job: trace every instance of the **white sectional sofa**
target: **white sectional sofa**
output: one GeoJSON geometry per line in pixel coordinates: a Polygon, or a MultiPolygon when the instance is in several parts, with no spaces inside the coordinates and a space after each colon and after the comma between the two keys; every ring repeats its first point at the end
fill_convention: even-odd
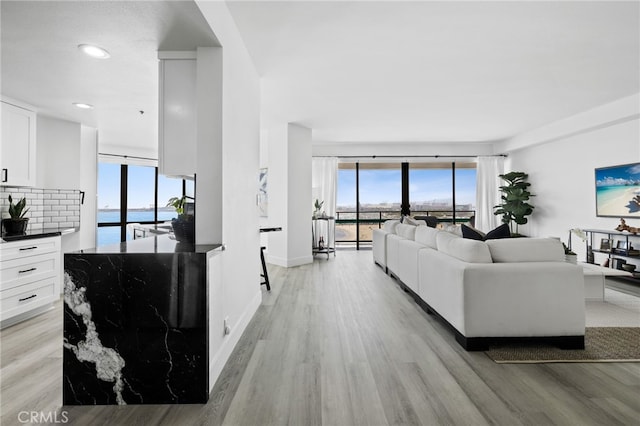
{"type": "Polygon", "coordinates": [[[584,348],[585,314],[583,273],[579,266],[565,262],[562,244],[556,239],[516,238],[482,241],[464,239],[455,234],[433,228],[394,223],[374,234],[374,260],[398,281],[428,313],[436,314],[454,329],[457,341],[467,350],[483,350],[492,344],[507,340],[546,341],[564,348],[584,348]]]}

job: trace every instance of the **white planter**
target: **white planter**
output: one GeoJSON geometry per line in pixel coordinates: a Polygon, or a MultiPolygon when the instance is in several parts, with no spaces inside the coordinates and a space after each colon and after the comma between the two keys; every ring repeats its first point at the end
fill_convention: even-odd
{"type": "Polygon", "coordinates": [[[565,254],[565,261],[569,263],[577,264],[577,255],[575,254],[565,254]]]}

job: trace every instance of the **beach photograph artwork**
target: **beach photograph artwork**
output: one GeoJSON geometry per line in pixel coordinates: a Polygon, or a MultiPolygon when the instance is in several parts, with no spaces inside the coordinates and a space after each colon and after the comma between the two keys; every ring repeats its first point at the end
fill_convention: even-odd
{"type": "Polygon", "coordinates": [[[640,163],[629,164],[604,168],[595,169],[596,187],[596,202],[597,216],[624,217],[640,218],[640,163]]]}

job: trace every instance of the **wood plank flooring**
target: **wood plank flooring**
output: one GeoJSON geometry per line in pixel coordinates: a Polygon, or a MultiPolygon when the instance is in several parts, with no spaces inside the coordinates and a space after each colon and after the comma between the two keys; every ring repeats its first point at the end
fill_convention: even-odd
{"type": "Polygon", "coordinates": [[[215,386],[206,405],[61,407],[62,373],[62,311],[60,303],[55,310],[1,332],[1,425],[18,424],[19,411],[56,412],[59,418],[65,412],[70,424],[83,425],[480,425],[488,424],[507,425],[636,425],[640,416],[640,363],[530,364],[496,364],[483,353],[467,353],[459,347],[450,331],[419,308],[414,301],[373,263],[370,251],[339,251],[334,259],[317,258],[312,265],[286,269],[268,265],[273,290],[268,294],[263,285],[263,303],[242,337],[215,386]]]}

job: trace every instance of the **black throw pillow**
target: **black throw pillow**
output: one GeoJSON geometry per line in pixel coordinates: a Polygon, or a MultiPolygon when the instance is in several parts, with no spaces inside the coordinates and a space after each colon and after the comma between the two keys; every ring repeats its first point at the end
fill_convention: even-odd
{"type": "Polygon", "coordinates": [[[510,230],[508,224],[503,224],[485,234],[480,231],[463,224],[461,225],[463,238],[472,239],[482,241],[493,239],[508,238],[510,237],[510,230]]]}
{"type": "Polygon", "coordinates": [[[497,239],[505,238],[509,238],[511,237],[509,225],[507,224],[503,224],[490,231],[485,235],[484,240],[497,239]]]}
{"type": "Polygon", "coordinates": [[[485,234],[478,230],[467,225],[463,224],[461,226],[462,234],[463,238],[484,241],[485,237],[485,234]]]}

